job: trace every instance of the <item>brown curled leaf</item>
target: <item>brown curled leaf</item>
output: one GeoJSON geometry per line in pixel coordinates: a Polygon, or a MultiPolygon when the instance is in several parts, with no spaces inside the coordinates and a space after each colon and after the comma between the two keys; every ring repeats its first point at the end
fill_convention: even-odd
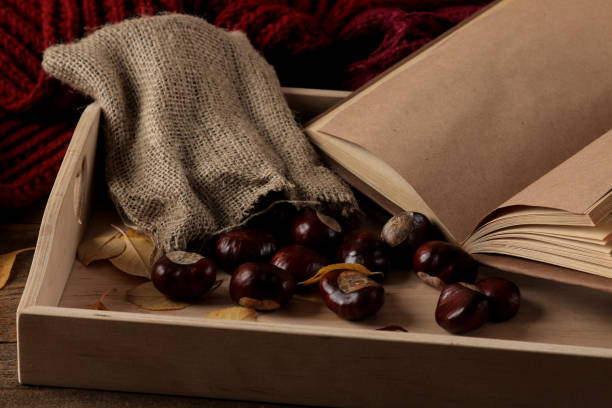
{"type": "Polygon", "coordinates": [[[126,245],[125,241],[121,239],[121,234],[117,232],[109,234],[92,238],[81,242],[77,250],[77,258],[83,265],[87,266],[92,262],[118,256],[126,249],[126,245]]]}
{"type": "Polygon", "coordinates": [[[153,253],[155,252],[155,247],[153,243],[148,237],[141,235],[134,231],[129,230],[126,232],[114,225],[110,225],[114,228],[122,235],[121,239],[125,242],[126,248],[121,254],[115,257],[109,258],[109,261],[116,267],[122,271],[131,275],[143,277],[150,279],[152,264],[153,253]]]}
{"type": "Polygon", "coordinates": [[[368,268],[361,264],[349,263],[337,263],[328,265],[318,270],[316,274],[307,280],[297,283],[300,285],[309,285],[317,282],[321,280],[326,274],[335,270],[343,270],[360,272],[365,275],[383,275],[382,272],[371,272],[368,268]]]}
{"type": "Polygon", "coordinates": [[[148,281],[131,289],[127,292],[127,298],[129,302],[146,310],[159,311],[180,310],[192,305],[193,303],[182,301],[177,301],[169,298],[156,289],[152,282],[148,281]]]}
{"type": "Polygon", "coordinates": [[[104,298],[110,293],[116,291],[116,288],[111,288],[104,292],[94,304],[87,306],[88,309],[97,310],[110,310],[103,303],[104,298]]]}
{"type": "Polygon", "coordinates": [[[6,284],[9,278],[15,261],[18,254],[23,252],[36,249],[33,247],[29,247],[31,248],[26,248],[17,250],[7,253],[0,255],[0,289],[2,289],[6,284]]]}
{"type": "Polygon", "coordinates": [[[242,307],[238,306],[234,306],[209,312],[205,315],[207,318],[218,319],[234,320],[251,321],[256,321],[257,314],[255,310],[250,308],[242,307]]]}

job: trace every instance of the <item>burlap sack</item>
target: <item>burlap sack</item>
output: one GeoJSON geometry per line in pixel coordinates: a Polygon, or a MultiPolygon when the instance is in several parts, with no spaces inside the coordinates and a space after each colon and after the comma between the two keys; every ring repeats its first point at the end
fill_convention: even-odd
{"type": "Polygon", "coordinates": [[[271,195],[299,203],[320,204],[351,210],[357,206],[349,188],[328,169],[321,165],[283,98],[275,72],[253,48],[243,33],[229,33],[195,17],[183,15],[165,15],[135,19],[105,27],[76,43],[51,47],[44,52],[43,67],[48,73],[98,101],[102,106],[106,156],[106,176],[111,197],[124,220],[151,235],[163,250],[183,249],[220,231],[242,224],[271,195]]]}

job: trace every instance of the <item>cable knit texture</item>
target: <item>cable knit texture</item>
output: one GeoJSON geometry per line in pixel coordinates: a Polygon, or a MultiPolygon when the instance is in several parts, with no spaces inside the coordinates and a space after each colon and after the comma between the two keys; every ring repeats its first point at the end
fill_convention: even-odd
{"type": "MultiPolygon", "coordinates": [[[[355,89],[477,10],[491,0],[276,0],[266,1],[244,0],[0,0],[0,119],[25,127],[36,125],[41,129],[57,129],[61,122],[64,135],[69,134],[76,124],[75,110],[83,107],[86,101],[48,76],[41,67],[42,53],[49,45],[74,41],[104,25],[140,15],[151,15],[163,12],[177,12],[198,15],[221,27],[245,32],[253,44],[275,68],[282,84],[288,86],[342,89],[355,89]]],[[[38,155],[52,151],[47,144],[48,134],[39,137],[39,132],[12,132],[20,127],[0,126],[0,138],[14,141],[3,145],[2,156],[9,159],[0,164],[0,206],[17,207],[26,205],[48,194],[63,154],[38,155]],[[27,167],[16,167],[14,163],[24,161],[30,163],[27,167]],[[22,144],[30,149],[16,147],[22,144]],[[33,161],[28,157],[40,157],[33,161]]],[[[56,140],[64,140],[63,152],[69,138],[56,136],[56,140]]]]}

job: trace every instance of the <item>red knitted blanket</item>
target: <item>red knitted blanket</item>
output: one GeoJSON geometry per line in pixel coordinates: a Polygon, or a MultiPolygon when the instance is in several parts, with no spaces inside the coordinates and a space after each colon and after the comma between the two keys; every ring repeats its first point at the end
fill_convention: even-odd
{"type": "Polygon", "coordinates": [[[82,108],[88,102],[48,76],[41,68],[42,52],[51,44],[76,40],[102,25],[117,22],[130,17],[165,12],[181,12],[201,16],[221,27],[246,32],[253,44],[275,68],[283,86],[293,86],[352,90],[360,86],[390,66],[473,13],[491,0],[273,0],[269,1],[239,0],[48,0],[29,1],[14,0],[0,0],[0,207],[19,207],[27,205],[48,195],[82,108]]]}

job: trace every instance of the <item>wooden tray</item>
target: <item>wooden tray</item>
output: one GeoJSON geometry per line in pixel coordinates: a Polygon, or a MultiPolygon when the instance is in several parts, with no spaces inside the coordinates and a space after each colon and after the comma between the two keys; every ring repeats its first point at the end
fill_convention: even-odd
{"type": "MultiPolygon", "coordinates": [[[[149,312],[127,302],[125,292],[143,280],[121,273],[104,261],[85,267],[75,260],[76,249],[83,236],[93,235],[118,218],[104,196],[105,187],[94,174],[100,107],[93,103],[83,113],[55,183],[46,208],[29,277],[17,314],[20,383],[319,405],[351,406],[464,405],[519,404],[545,406],[602,404],[612,396],[612,295],[588,289],[509,274],[521,289],[524,301],[517,317],[503,324],[488,324],[466,336],[451,336],[436,325],[433,316],[438,294],[405,271],[392,271],[385,282],[386,303],[376,317],[357,324],[340,320],[315,297],[296,296],[284,310],[259,314],[257,323],[204,318],[206,312],[233,304],[227,293],[228,274],[223,285],[203,303],[179,311],[149,312]],[[104,300],[110,311],[87,310],[110,287],[118,289],[104,300]],[[393,324],[405,327],[409,333],[378,331],[374,329],[393,324]]],[[[287,90],[288,100],[308,117],[345,96],[341,93],[293,90],[287,90]]]]}

